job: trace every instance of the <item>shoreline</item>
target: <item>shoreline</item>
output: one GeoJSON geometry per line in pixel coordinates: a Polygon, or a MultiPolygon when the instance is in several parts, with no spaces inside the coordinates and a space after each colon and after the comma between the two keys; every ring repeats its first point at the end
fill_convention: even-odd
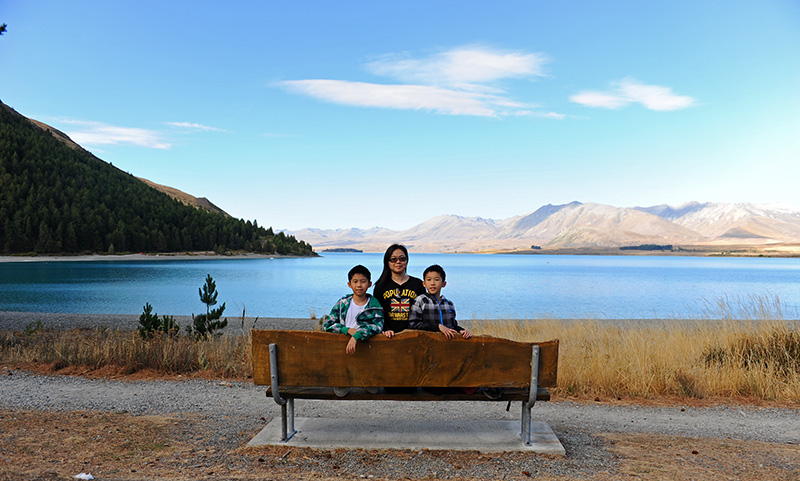
{"type": "MultiPolygon", "coordinates": [[[[58,330],[107,328],[128,331],[136,331],[139,326],[139,314],[50,313],[46,312],[12,311],[0,311],[0,330],[19,331],[38,327],[36,323],[41,323],[40,328],[58,330]]],[[[623,328],[662,327],[666,328],[672,325],[683,325],[738,322],[743,323],[765,321],[751,321],[743,320],[735,321],[715,319],[611,319],[589,318],[558,319],[542,318],[528,318],[526,319],[467,319],[458,321],[465,327],[474,330],[477,324],[486,322],[499,323],[519,323],[543,321],[548,322],[571,323],[590,322],[606,325],[613,325],[623,328]]],[[[243,319],[239,317],[227,317],[228,325],[221,331],[226,334],[235,334],[252,329],[289,330],[320,330],[320,319],[276,317],[256,317],[248,316],[243,319]]],[[[173,315],[175,319],[181,327],[191,325],[191,315],[173,315]]],[[[786,319],[781,321],[793,328],[800,329],[800,319],[786,319]]]]}
{"type": "Polygon", "coordinates": [[[0,263],[47,262],[103,261],[157,261],[180,260],[227,260],[252,259],[295,258],[300,256],[276,254],[259,254],[249,253],[245,254],[223,255],[207,252],[196,252],[194,253],[170,253],[148,254],[143,253],[133,254],[99,254],[77,255],[43,255],[39,256],[21,255],[12,255],[0,256],[0,263]]]}
{"type": "MultiPolygon", "coordinates": [[[[618,248],[592,247],[527,249],[508,250],[502,249],[492,249],[443,252],[420,252],[427,254],[458,254],[542,256],[610,256],[641,257],[756,258],[777,258],[790,259],[800,257],[800,246],[747,246],[685,246],[681,250],[663,251],[622,250],[618,248]]],[[[320,257],[330,253],[381,254],[377,251],[341,252],[326,250],[315,251],[313,256],[299,256],[293,255],[248,253],[227,255],[210,252],[158,253],[53,255],[0,255],[0,264],[4,263],[102,261],[158,261],[181,260],[228,260],[320,257]]]]}
{"type": "MultiPolygon", "coordinates": [[[[11,331],[22,331],[39,328],[64,331],[74,329],[91,329],[106,328],[124,331],[136,331],[139,326],[139,314],[97,314],[75,313],[54,313],[11,311],[0,311],[0,329],[11,331]]],[[[319,324],[319,319],[303,319],[268,317],[227,317],[228,325],[220,331],[225,334],[236,334],[244,330],[257,329],[300,330],[315,330],[319,324]]],[[[185,315],[173,316],[181,328],[191,325],[191,316],[185,315]]]]}

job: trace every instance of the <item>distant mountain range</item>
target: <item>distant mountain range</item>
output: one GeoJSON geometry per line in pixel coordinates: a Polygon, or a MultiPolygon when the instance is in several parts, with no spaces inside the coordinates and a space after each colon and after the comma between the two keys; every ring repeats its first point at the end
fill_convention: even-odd
{"type": "Polygon", "coordinates": [[[546,205],[530,213],[501,220],[445,215],[434,217],[407,230],[397,231],[379,227],[326,230],[309,228],[286,232],[312,245],[317,250],[333,248],[351,248],[381,253],[391,243],[401,243],[419,252],[451,252],[524,250],[536,246],[543,249],[612,248],[643,245],[710,246],[790,244],[800,242],[800,211],[776,205],[770,205],[690,202],[676,207],[666,205],[624,208],[594,203],[573,202],[562,205],[546,205]]]}

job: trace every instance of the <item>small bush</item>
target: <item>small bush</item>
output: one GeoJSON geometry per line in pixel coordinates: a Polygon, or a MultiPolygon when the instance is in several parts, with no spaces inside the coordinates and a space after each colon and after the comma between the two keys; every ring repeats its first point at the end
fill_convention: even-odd
{"type": "Polygon", "coordinates": [[[173,337],[179,335],[180,331],[180,325],[178,324],[173,316],[163,315],[161,319],[161,329],[164,334],[168,336],[173,337]]]}
{"type": "Polygon", "coordinates": [[[139,325],[138,332],[141,338],[146,339],[152,338],[155,332],[159,330],[161,326],[161,322],[157,315],[152,312],[152,306],[147,302],[143,308],[143,312],[139,318],[139,325]]]}
{"type": "Polygon", "coordinates": [[[216,290],[216,285],[210,274],[208,274],[204,285],[199,289],[199,293],[201,301],[206,304],[207,310],[206,314],[192,315],[193,325],[187,328],[187,331],[198,338],[206,338],[215,334],[215,331],[221,330],[227,326],[227,319],[219,321],[226,307],[224,302],[220,307],[211,310],[211,306],[217,305],[217,298],[219,293],[216,290]]]}
{"type": "Polygon", "coordinates": [[[707,366],[732,364],[741,366],[746,369],[770,368],[780,375],[789,376],[800,373],[800,331],[791,330],[783,326],[774,326],[766,335],[757,336],[744,334],[736,338],[726,345],[716,345],[710,348],[704,353],[703,360],[707,366]]]}
{"type": "Polygon", "coordinates": [[[140,315],[138,333],[142,339],[152,339],[156,332],[162,332],[165,336],[174,337],[180,333],[180,327],[173,316],[164,315],[160,319],[157,314],[152,312],[152,307],[148,302],[143,308],[143,313],[140,315]]]}
{"type": "Polygon", "coordinates": [[[44,328],[44,324],[39,319],[34,323],[30,323],[25,326],[24,330],[24,334],[29,337],[35,336],[39,332],[44,328]]]}

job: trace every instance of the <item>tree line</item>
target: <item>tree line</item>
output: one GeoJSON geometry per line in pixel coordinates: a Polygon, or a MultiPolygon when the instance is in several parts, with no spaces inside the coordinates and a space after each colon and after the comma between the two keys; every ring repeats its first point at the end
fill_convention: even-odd
{"type": "Polygon", "coordinates": [[[0,102],[0,251],[5,254],[27,253],[48,254],[112,253],[131,252],[239,251],[296,255],[314,255],[311,246],[290,236],[261,227],[255,222],[241,220],[187,206],[81,149],[73,149],[0,102]]]}
{"type": "Polygon", "coordinates": [[[641,245],[627,246],[623,246],[618,249],[622,250],[633,250],[656,251],[673,251],[673,245],[643,244],[641,245]]]}

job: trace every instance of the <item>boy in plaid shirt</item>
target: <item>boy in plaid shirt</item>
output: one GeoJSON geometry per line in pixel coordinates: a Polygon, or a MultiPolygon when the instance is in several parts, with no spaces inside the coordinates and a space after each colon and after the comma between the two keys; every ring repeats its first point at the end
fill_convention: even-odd
{"type": "Polygon", "coordinates": [[[331,310],[329,317],[323,326],[325,331],[351,335],[345,350],[349,354],[355,354],[357,341],[365,341],[374,335],[382,332],[384,319],[383,310],[378,300],[366,292],[371,285],[371,273],[364,265],[357,265],[348,272],[348,286],[352,289],[353,293],[343,297],[338,301],[331,310]]]}
{"type": "Polygon", "coordinates": [[[470,331],[457,324],[454,303],[440,295],[442,288],[446,286],[444,269],[438,265],[433,265],[425,269],[423,276],[423,284],[427,292],[416,297],[411,308],[409,318],[409,328],[443,333],[447,339],[452,339],[458,334],[466,339],[472,337],[470,331]]]}

